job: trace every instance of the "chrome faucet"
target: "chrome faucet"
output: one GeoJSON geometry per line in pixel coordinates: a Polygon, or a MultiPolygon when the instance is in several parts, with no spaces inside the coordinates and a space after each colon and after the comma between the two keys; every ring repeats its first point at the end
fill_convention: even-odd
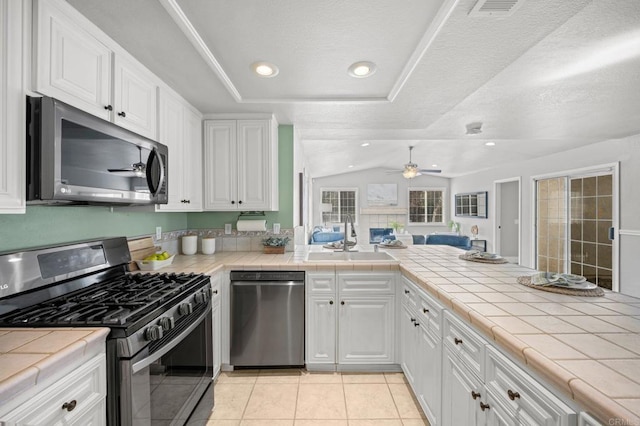
{"type": "Polygon", "coordinates": [[[348,213],[345,217],[344,229],[345,235],[344,233],[344,238],[343,251],[349,251],[348,244],[349,242],[347,234],[347,228],[349,222],[351,225],[351,235],[355,240],[356,245],[357,243],[357,236],[354,225],[352,216],[348,213]]]}

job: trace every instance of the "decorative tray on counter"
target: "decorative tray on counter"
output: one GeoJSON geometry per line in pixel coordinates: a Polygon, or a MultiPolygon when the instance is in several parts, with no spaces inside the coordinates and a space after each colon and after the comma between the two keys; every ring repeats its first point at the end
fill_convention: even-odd
{"type": "Polygon", "coordinates": [[[593,283],[587,281],[585,277],[572,274],[563,274],[548,272],[540,272],[530,276],[522,276],[517,278],[517,283],[530,287],[539,289],[545,291],[569,295],[588,296],[604,296],[604,290],[593,283]]]}

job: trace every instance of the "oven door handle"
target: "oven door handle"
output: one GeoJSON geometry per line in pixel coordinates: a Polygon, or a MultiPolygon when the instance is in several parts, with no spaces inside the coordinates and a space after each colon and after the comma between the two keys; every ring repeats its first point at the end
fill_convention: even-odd
{"type": "Polygon", "coordinates": [[[209,305],[208,309],[198,317],[198,319],[190,325],[181,333],[157,351],[145,358],[133,364],[131,367],[132,375],[137,373],[154,362],[167,353],[176,346],[206,319],[207,315],[211,315],[211,305],[209,305]]]}

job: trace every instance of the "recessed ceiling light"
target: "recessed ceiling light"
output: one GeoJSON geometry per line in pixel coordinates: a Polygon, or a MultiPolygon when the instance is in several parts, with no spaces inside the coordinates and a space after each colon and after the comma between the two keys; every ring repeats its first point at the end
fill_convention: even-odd
{"type": "Polygon", "coordinates": [[[363,78],[368,77],[372,75],[376,72],[376,66],[374,63],[367,61],[360,61],[353,64],[348,68],[348,72],[352,77],[359,78],[363,78]]]}
{"type": "Polygon", "coordinates": [[[280,72],[277,66],[269,62],[259,61],[251,64],[251,68],[258,76],[267,78],[274,77],[280,72]]]}
{"type": "Polygon", "coordinates": [[[486,142],[485,145],[488,146],[494,146],[496,145],[495,142],[486,142]]]}
{"type": "Polygon", "coordinates": [[[434,168],[439,166],[436,164],[432,164],[432,168],[433,166],[434,168]]]}
{"type": "Polygon", "coordinates": [[[348,168],[352,168],[355,166],[353,165],[348,165],[348,168]]]}
{"type": "Polygon", "coordinates": [[[370,143],[366,142],[361,144],[362,147],[366,147],[370,145],[370,143]]]}

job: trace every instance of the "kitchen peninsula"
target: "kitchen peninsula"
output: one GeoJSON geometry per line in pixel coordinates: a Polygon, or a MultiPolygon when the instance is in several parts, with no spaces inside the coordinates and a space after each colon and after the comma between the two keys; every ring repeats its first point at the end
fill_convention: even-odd
{"type": "MultiPolygon", "coordinates": [[[[574,406],[576,411],[583,410],[606,424],[613,420],[636,424],[640,419],[640,307],[639,299],[607,291],[604,297],[576,297],[540,291],[516,283],[516,277],[531,274],[532,270],[511,264],[493,265],[469,262],[459,259],[460,250],[446,246],[411,246],[405,250],[388,250],[399,262],[379,263],[326,262],[310,263],[305,261],[308,251],[320,251],[319,246],[275,256],[255,252],[223,252],[211,255],[177,256],[173,264],[160,272],[186,272],[205,273],[222,278],[222,292],[230,270],[305,270],[308,274],[337,272],[398,273],[395,282],[398,305],[402,288],[407,295],[407,282],[414,283],[445,308],[445,316],[453,313],[487,341],[487,347],[494,346],[508,355],[514,362],[553,389],[558,397],[574,406]]],[[[22,371],[4,371],[3,395],[8,396],[15,390],[21,393],[24,388],[15,378],[30,376],[26,372],[34,367],[26,365],[22,371]]],[[[214,278],[214,289],[219,279],[214,278]]],[[[6,336],[7,328],[0,332],[6,336]]],[[[396,334],[399,327],[396,319],[396,334]]]]}
{"type": "MultiPolygon", "coordinates": [[[[419,286],[474,329],[517,362],[555,388],[565,400],[571,400],[605,424],[615,418],[633,425],[640,421],[640,299],[606,291],[605,297],[577,297],[541,291],[515,283],[518,276],[530,275],[535,271],[513,264],[493,265],[469,262],[459,259],[460,250],[446,246],[410,246],[405,250],[388,251],[399,260],[399,264],[334,262],[310,263],[304,261],[308,250],[322,250],[318,247],[277,255],[266,255],[256,252],[224,252],[213,255],[178,256],[172,265],[163,271],[214,273],[235,270],[303,270],[308,272],[355,271],[395,271],[419,286]]],[[[400,279],[395,284],[400,289],[400,279]]]]}

